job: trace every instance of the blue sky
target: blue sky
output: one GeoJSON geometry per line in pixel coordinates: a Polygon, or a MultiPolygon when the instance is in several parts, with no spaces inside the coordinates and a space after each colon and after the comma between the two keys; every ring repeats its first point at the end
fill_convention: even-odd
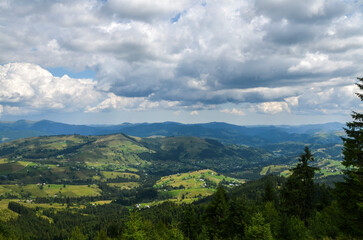
{"type": "Polygon", "coordinates": [[[350,111],[361,109],[361,105],[354,93],[359,90],[354,86],[356,78],[363,75],[362,57],[363,52],[362,1],[320,0],[294,1],[288,0],[255,0],[209,1],[187,0],[176,1],[166,0],[155,1],[141,0],[128,1],[124,0],[32,1],[24,0],[0,2],[0,121],[22,119],[39,120],[43,119],[80,124],[116,124],[124,122],[150,122],[177,121],[187,123],[221,121],[242,125],[267,124],[295,124],[350,121],[350,111]]]}

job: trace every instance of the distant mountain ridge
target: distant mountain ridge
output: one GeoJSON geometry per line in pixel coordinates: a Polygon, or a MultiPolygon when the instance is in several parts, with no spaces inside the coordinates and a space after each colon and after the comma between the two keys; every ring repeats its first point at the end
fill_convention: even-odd
{"type": "Polygon", "coordinates": [[[0,143],[22,138],[40,136],[63,135],[73,134],[86,135],[100,135],[120,133],[138,137],[163,136],[191,136],[214,139],[229,144],[243,144],[251,146],[259,146],[267,144],[295,141],[306,143],[323,143],[340,142],[340,137],[343,133],[344,124],[340,123],[313,124],[297,126],[240,126],[221,122],[217,122],[194,124],[186,124],[175,122],[151,123],[126,123],[118,125],[94,125],[90,126],[86,125],[75,125],[55,122],[47,120],[35,121],[20,120],[13,122],[0,122],[0,143]]]}

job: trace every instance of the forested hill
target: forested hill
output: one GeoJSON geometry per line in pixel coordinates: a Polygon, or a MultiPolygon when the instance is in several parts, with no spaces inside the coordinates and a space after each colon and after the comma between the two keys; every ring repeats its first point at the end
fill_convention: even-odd
{"type": "Polygon", "coordinates": [[[39,136],[74,134],[87,135],[101,135],[119,133],[140,137],[161,136],[191,136],[214,139],[227,144],[244,144],[250,146],[260,146],[285,142],[299,142],[313,144],[340,143],[340,137],[343,131],[343,124],[339,123],[334,123],[294,126],[241,126],[225,123],[221,123],[217,122],[200,124],[183,124],[174,122],[154,123],[145,123],[135,124],[125,123],[120,125],[102,126],[72,125],[45,120],[36,122],[21,120],[14,122],[0,122],[0,142],[5,142],[21,138],[39,136]]]}
{"type": "MultiPolygon", "coordinates": [[[[146,172],[152,175],[161,176],[174,173],[205,169],[213,169],[220,172],[230,172],[239,170],[251,165],[260,165],[267,160],[270,154],[265,151],[256,148],[243,146],[226,146],[214,140],[204,139],[193,137],[172,137],[142,138],[132,137],[122,134],[112,134],[114,135],[91,136],[69,135],[37,137],[22,139],[0,144],[0,159],[4,159],[9,169],[18,170],[11,174],[12,178],[21,180],[25,175],[29,180],[31,175],[35,178],[29,182],[35,183],[40,181],[39,172],[43,179],[47,171],[43,173],[28,167],[32,165],[49,165],[54,170],[59,168],[63,171],[54,171],[49,177],[48,182],[59,180],[65,177],[63,173],[73,168],[77,168],[82,174],[83,182],[91,181],[98,168],[119,171],[133,168],[140,172],[146,172]],[[61,176],[57,176],[59,172],[61,176]]],[[[6,166],[2,166],[5,173],[6,166]]]]}

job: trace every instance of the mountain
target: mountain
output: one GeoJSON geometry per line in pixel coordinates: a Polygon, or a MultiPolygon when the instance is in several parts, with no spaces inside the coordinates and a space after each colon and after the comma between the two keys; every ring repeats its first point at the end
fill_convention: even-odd
{"type": "Polygon", "coordinates": [[[7,176],[4,180],[25,181],[29,183],[46,182],[52,183],[69,182],[88,183],[94,181],[99,181],[95,177],[97,173],[108,174],[102,172],[133,172],[146,173],[153,176],[163,176],[183,172],[206,169],[212,169],[219,172],[229,173],[236,172],[251,166],[259,166],[269,159],[270,154],[263,150],[245,146],[224,145],[214,140],[191,137],[172,137],[142,138],[132,137],[122,134],[111,134],[113,135],[90,136],[72,135],[50,136],[36,137],[17,140],[0,144],[0,175],[7,176]]]}
{"type": "Polygon", "coordinates": [[[340,142],[340,137],[343,133],[342,129],[344,125],[340,123],[334,123],[294,126],[241,126],[225,123],[217,122],[197,124],[185,124],[173,122],[155,123],[142,123],[136,124],[126,123],[118,125],[102,126],[72,125],[45,120],[34,122],[24,120],[20,120],[15,122],[0,122],[0,142],[4,142],[27,137],[57,135],[77,134],[84,135],[99,135],[121,133],[139,137],[162,136],[191,136],[214,139],[229,144],[244,144],[250,146],[262,146],[268,144],[273,144],[292,141],[312,144],[321,143],[336,143],[340,142]]]}

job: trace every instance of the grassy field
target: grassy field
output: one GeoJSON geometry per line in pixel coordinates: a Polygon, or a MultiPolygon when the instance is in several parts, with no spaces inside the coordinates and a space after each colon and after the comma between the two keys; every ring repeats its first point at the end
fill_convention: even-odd
{"type": "Polygon", "coordinates": [[[333,175],[337,175],[342,174],[343,165],[342,165],[340,161],[326,159],[321,161],[316,165],[320,168],[320,177],[322,178],[333,175]]]}
{"type": "Polygon", "coordinates": [[[127,178],[129,179],[133,177],[137,179],[139,179],[139,176],[137,174],[131,173],[122,172],[110,171],[101,171],[101,175],[102,174],[104,178],[109,179],[123,178],[127,178]]]}
{"type": "Polygon", "coordinates": [[[0,220],[4,221],[8,221],[8,220],[16,218],[19,214],[12,211],[8,209],[8,204],[10,201],[14,201],[11,199],[4,199],[0,200],[0,220]]]}
{"type": "Polygon", "coordinates": [[[290,169],[291,168],[287,165],[268,165],[270,166],[263,167],[260,173],[260,175],[275,174],[281,173],[285,171],[286,170],[290,169]]]}
{"type": "Polygon", "coordinates": [[[208,170],[201,170],[187,173],[177,174],[172,175],[163,177],[156,183],[155,187],[160,188],[164,186],[168,186],[177,187],[183,186],[186,188],[197,188],[205,186],[205,181],[206,179],[210,181],[215,183],[217,185],[223,180],[233,183],[238,183],[236,184],[242,183],[241,181],[236,179],[224,176],[217,173],[211,170],[207,169],[208,170]]]}
{"type": "Polygon", "coordinates": [[[131,189],[139,186],[140,184],[136,182],[124,182],[122,183],[109,183],[107,184],[108,186],[120,189],[131,189]]]}
{"type": "Polygon", "coordinates": [[[51,184],[41,185],[43,184],[30,184],[28,185],[0,185],[0,195],[8,193],[17,197],[21,198],[21,197],[25,198],[48,197],[53,197],[61,195],[61,196],[70,197],[93,196],[100,196],[101,192],[97,185],[65,185],[51,184]]]}
{"type": "Polygon", "coordinates": [[[166,195],[179,201],[182,201],[186,199],[191,199],[208,196],[214,193],[218,184],[223,181],[229,186],[234,186],[243,183],[243,181],[221,175],[211,170],[208,169],[191,172],[171,175],[163,177],[158,181],[156,183],[154,187],[157,188],[160,195],[166,195]]]}
{"type": "MultiPolygon", "coordinates": [[[[316,172],[316,177],[319,178],[323,178],[329,176],[336,175],[340,175],[343,167],[340,161],[327,159],[323,159],[318,161],[317,161],[310,165],[315,166],[313,167],[317,167],[321,170],[316,172]]],[[[293,168],[295,166],[281,165],[268,165],[270,166],[263,167],[260,173],[260,175],[276,174],[286,177],[290,176],[292,172],[289,169],[293,168]]]]}
{"type": "Polygon", "coordinates": [[[6,158],[2,158],[1,160],[0,158],[0,164],[8,163],[8,160],[6,158]]]}

